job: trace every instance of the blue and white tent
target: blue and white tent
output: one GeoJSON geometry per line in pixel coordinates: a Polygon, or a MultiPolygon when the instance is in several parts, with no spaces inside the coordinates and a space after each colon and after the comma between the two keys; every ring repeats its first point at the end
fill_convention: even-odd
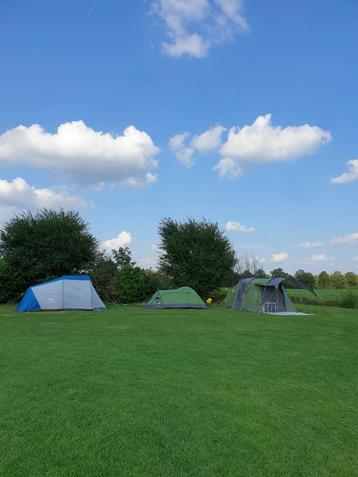
{"type": "Polygon", "coordinates": [[[17,311],[23,312],[28,311],[61,310],[104,310],[105,306],[96,291],[88,275],[66,275],[28,288],[23,298],[17,307],[17,311]]]}

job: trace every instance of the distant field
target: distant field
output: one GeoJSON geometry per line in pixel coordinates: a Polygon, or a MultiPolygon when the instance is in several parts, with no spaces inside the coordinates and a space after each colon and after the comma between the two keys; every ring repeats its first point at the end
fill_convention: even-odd
{"type": "Polygon", "coordinates": [[[321,302],[324,304],[329,304],[328,301],[333,302],[330,304],[335,304],[344,306],[346,303],[342,301],[349,296],[353,295],[357,298],[351,307],[358,308],[358,289],[315,289],[316,294],[318,295],[318,299],[314,297],[311,293],[305,290],[297,291],[299,290],[287,290],[290,297],[299,302],[300,300],[300,293],[304,302],[321,304],[321,302]]]}
{"type": "Polygon", "coordinates": [[[357,476],[357,367],[358,311],[310,306],[299,307],[313,316],[266,316],[216,308],[205,310],[144,310],[141,306],[114,307],[105,313],[73,312],[18,314],[10,307],[0,307],[0,477],[37,476],[203,476],[357,476]]]}

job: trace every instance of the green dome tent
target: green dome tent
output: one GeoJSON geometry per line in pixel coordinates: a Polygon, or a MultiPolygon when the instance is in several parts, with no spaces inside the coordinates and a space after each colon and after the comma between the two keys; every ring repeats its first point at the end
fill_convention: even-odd
{"type": "Polygon", "coordinates": [[[301,314],[294,307],[285,289],[285,286],[292,288],[302,289],[306,289],[315,294],[314,290],[307,284],[298,280],[281,278],[276,277],[269,279],[247,278],[242,280],[235,286],[229,290],[223,302],[223,306],[244,311],[263,313],[288,314],[301,314]]]}
{"type": "Polygon", "coordinates": [[[192,288],[188,287],[182,287],[177,289],[163,290],[157,290],[145,306],[147,308],[196,308],[201,309],[206,308],[206,306],[200,297],[192,288]]]}

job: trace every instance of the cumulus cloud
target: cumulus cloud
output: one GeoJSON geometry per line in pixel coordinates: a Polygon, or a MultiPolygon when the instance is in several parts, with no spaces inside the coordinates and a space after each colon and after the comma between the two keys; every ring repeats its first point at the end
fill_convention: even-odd
{"type": "Polygon", "coordinates": [[[330,142],[332,138],[330,133],[315,126],[311,126],[307,124],[300,126],[290,126],[284,127],[271,125],[271,114],[266,115],[258,117],[252,125],[247,125],[240,128],[234,127],[229,130],[227,141],[221,146],[220,153],[223,158],[218,163],[215,168],[222,176],[232,177],[236,177],[243,168],[254,164],[271,162],[284,161],[295,159],[313,152],[320,146],[330,142]]]}
{"type": "Polygon", "coordinates": [[[217,125],[209,129],[198,135],[191,137],[191,132],[185,132],[175,135],[170,139],[169,144],[170,149],[175,153],[177,160],[187,167],[192,167],[195,162],[194,154],[197,152],[202,153],[206,153],[214,150],[220,148],[222,134],[225,130],[224,126],[217,125]]]}
{"type": "Polygon", "coordinates": [[[191,142],[191,146],[196,150],[200,152],[207,152],[212,151],[219,148],[221,144],[222,133],[227,129],[220,125],[218,125],[211,128],[199,135],[194,136],[191,142]]]}
{"type": "Polygon", "coordinates": [[[255,231],[255,228],[253,227],[248,227],[239,223],[240,222],[234,221],[228,221],[226,224],[225,229],[228,231],[233,232],[250,233],[255,231]]]}
{"type": "Polygon", "coordinates": [[[233,180],[243,174],[243,170],[242,168],[238,163],[238,162],[231,158],[222,158],[214,168],[215,172],[216,170],[220,176],[221,177],[229,178],[229,179],[233,180]]]}
{"type": "Polygon", "coordinates": [[[335,238],[330,241],[330,243],[334,245],[339,244],[346,244],[357,245],[358,243],[358,232],[353,233],[349,234],[348,234],[344,236],[335,238]]]}
{"type": "Polygon", "coordinates": [[[263,116],[258,116],[252,125],[246,125],[241,128],[233,127],[229,129],[223,141],[223,133],[228,130],[221,125],[215,126],[194,137],[190,140],[190,133],[186,132],[173,137],[171,141],[180,141],[180,147],[176,150],[172,147],[181,163],[193,165],[195,152],[201,152],[218,151],[220,159],[213,169],[222,177],[234,179],[241,175],[250,167],[258,164],[293,160],[312,153],[321,146],[330,142],[332,138],[330,133],[316,126],[307,125],[282,127],[271,125],[271,113],[263,116]]]}
{"type": "Polygon", "coordinates": [[[154,181],[155,177],[151,170],[156,169],[158,161],[153,158],[159,151],[148,134],[131,126],[125,129],[122,135],[114,135],[95,130],[89,127],[82,121],[75,121],[61,124],[55,133],[46,132],[40,125],[34,124],[28,127],[21,125],[0,134],[0,165],[26,165],[49,170],[61,176],[74,183],[95,185],[102,184],[125,184],[133,186],[154,181]]]}
{"type": "Polygon", "coordinates": [[[293,246],[297,248],[306,249],[317,248],[324,245],[324,242],[315,242],[305,241],[305,242],[298,244],[297,244],[293,246]]]}
{"type": "Polygon", "coordinates": [[[358,262],[358,256],[354,256],[356,257],[353,257],[353,261],[358,262]]]}
{"type": "Polygon", "coordinates": [[[192,167],[194,164],[194,160],[193,155],[195,150],[186,144],[187,139],[190,135],[189,131],[184,133],[178,134],[172,137],[169,142],[169,146],[171,150],[175,153],[177,160],[181,163],[186,167],[192,167]]]}
{"type": "Polygon", "coordinates": [[[126,231],[122,231],[115,237],[111,239],[102,241],[101,244],[101,248],[106,251],[110,252],[114,249],[116,250],[120,247],[124,247],[128,245],[132,242],[132,237],[130,233],[126,231]]]}
{"type": "Polygon", "coordinates": [[[243,15],[243,0],[157,0],[152,3],[152,11],[160,17],[164,24],[168,40],[162,43],[162,50],[164,54],[174,57],[181,57],[185,55],[197,58],[201,58],[207,55],[212,46],[223,42],[232,38],[235,32],[240,31],[248,30],[248,25],[246,20],[243,15]]]}
{"type": "Polygon", "coordinates": [[[280,252],[282,253],[275,253],[271,256],[270,261],[276,263],[280,263],[286,261],[288,258],[288,253],[284,252],[280,252]]]}
{"type": "Polygon", "coordinates": [[[37,188],[27,183],[24,179],[18,177],[12,180],[8,180],[0,179],[0,220],[5,221],[13,215],[22,211],[29,210],[35,211],[44,208],[55,208],[75,209],[87,207],[88,203],[84,199],[72,194],[66,188],[61,188],[57,190],[49,188],[37,188]]]}
{"type": "Polygon", "coordinates": [[[356,160],[351,160],[347,162],[348,170],[348,172],[346,172],[341,175],[331,179],[332,184],[333,183],[342,184],[351,182],[356,181],[358,181],[358,159],[354,159],[356,160]]]}

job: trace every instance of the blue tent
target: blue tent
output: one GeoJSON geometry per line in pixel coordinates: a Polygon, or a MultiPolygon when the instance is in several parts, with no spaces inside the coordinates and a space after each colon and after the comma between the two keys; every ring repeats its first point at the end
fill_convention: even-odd
{"type": "Polygon", "coordinates": [[[16,309],[21,312],[30,311],[59,310],[101,310],[105,309],[105,305],[98,295],[88,275],[66,275],[28,288],[16,309]]]}

